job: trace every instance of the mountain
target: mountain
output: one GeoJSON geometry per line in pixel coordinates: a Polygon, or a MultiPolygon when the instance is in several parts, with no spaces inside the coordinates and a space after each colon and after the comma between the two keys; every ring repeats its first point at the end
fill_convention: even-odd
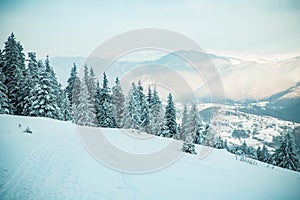
{"type": "MultiPolygon", "coordinates": [[[[116,76],[120,78],[124,90],[127,92],[132,82],[138,82],[140,79],[146,88],[149,85],[157,83],[157,88],[162,99],[164,100],[171,89],[179,102],[187,103],[195,101],[195,97],[203,103],[207,103],[211,102],[211,91],[206,84],[213,83],[220,78],[222,81],[225,97],[221,103],[229,105],[240,105],[241,111],[259,115],[266,115],[276,117],[285,120],[300,122],[300,91],[299,87],[300,77],[300,57],[297,57],[276,62],[247,61],[231,57],[226,57],[194,51],[182,51],[167,54],[155,60],[141,62],[121,61],[117,60],[113,62],[99,58],[93,57],[86,59],[82,57],[57,57],[51,58],[51,62],[58,76],[59,81],[65,86],[72,66],[74,61],[79,67],[79,72],[82,73],[83,69],[83,64],[86,63],[93,68],[98,78],[101,79],[104,71],[107,73],[111,86],[116,76]],[[191,61],[200,67],[200,72],[193,66],[187,61],[191,61]],[[206,74],[210,77],[205,80],[202,75],[206,74]],[[211,67],[216,66],[217,72],[211,67]],[[103,68],[108,64],[110,65],[105,69],[103,68]]],[[[216,96],[223,88],[217,88],[216,96]]]]}
{"type": "MultiPolygon", "coordinates": [[[[208,199],[299,199],[300,173],[277,167],[273,167],[258,161],[242,162],[239,157],[222,150],[213,149],[205,158],[199,159],[199,154],[204,147],[196,145],[198,155],[182,154],[179,158],[157,170],[151,172],[134,174],[121,172],[111,168],[105,163],[96,160],[94,156],[90,154],[80,139],[78,134],[85,134],[95,146],[100,145],[102,141],[97,139],[104,136],[114,146],[121,151],[132,154],[147,155],[159,152],[171,143],[176,144],[170,147],[170,154],[180,152],[181,143],[172,139],[157,137],[129,130],[111,129],[96,129],[97,135],[87,134],[91,129],[82,127],[85,131],[80,131],[70,122],[64,122],[51,119],[4,115],[0,115],[1,124],[0,131],[0,198],[4,200],[9,199],[101,199],[197,199],[201,198],[208,199]],[[28,126],[33,133],[23,132],[28,126]]],[[[101,152],[117,163],[120,158],[114,151],[107,152],[104,147],[101,152]]],[[[127,160],[127,164],[134,164],[135,160],[127,160]]],[[[141,166],[141,162],[135,164],[141,166]]]]}
{"type": "Polygon", "coordinates": [[[245,112],[254,114],[259,115],[267,115],[279,118],[284,120],[288,120],[294,122],[300,123],[300,82],[295,85],[291,87],[286,90],[282,91],[271,96],[270,97],[257,102],[252,103],[245,105],[240,106],[240,109],[245,112]]]}
{"type": "MultiPolygon", "coordinates": [[[[213,81],[212,78],[205,80],[195,70],[187,60],[198,64],[204,72],[212,70],[212,66],[216,66],[222,81],[225,93],[227,99],[240,102],[247,101],[257,101],[268,98],[293,86],[300,81],[300,57],[297,57],[276,62],[265,62],[247,61],[230,57],[226,57],[194,51],[182,51],[171,53],[161,57],[156,60],[142,62],[116,61],[112,62],[106,71],[109,76],[113,79],[117,76],[125,76],[124,81],[127,85],[128,80],[133,81],[140,79],[148,81],[153,81],[149,75],[156,76],[160,80],[160,76],[166,77],[172,71],[176,71],[190,86],[195,91],[201,91],[198,94],[203,98],[209,98],[209,92],[207,87],[205,81],[213,81]],[[164,69],[169,67],[168,73],[164,69]]],[[[86,60],[82,57],[55,57],[50,59],[60,81],[65,85],[71,68],[74,62],[81,66],[86,60]]],[[[104,67],[109,61],[98,58],[87,58],[87,64],[93,67],[98,77],[102,77],[101,73],[104,67]]],[[[190,99],[191,95],[185,94],[190,99]]]]}

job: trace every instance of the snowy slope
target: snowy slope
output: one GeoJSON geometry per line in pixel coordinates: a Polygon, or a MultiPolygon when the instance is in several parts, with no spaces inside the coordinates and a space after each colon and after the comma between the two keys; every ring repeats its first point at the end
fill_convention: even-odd
{"type": "MultiPolygon", "coordinates": [[[[236,160],[234,155],[230,154],[223,150],[213,150],[205,159],[201,160],[197,156],[185,154],[170,166],[152,173],[136,174],[120,173],[96,161],[86,150],[81,143],[73,123],[41,118],[36,118],[1,115],[0,120],[1,124],[0,133],[0,199],[126,199],[299,199],[300,177],[299,173],[276,167],[272,169],[260,162],[255,166],[236,160]],[[33,134],[24,133],[23,130],[28,126],[32,129],[33,134]]],[[[129,130],[127,134],[117,129],[102,129],[103,133],[114,144],[126,151],[140,153],[151,152],[155,148],[162,147],[173,140],[164,138],[150,137],[140,141],[131,135],[129,130]]],[[[198,146],[198,153],[202,147],[198,146]]]]}

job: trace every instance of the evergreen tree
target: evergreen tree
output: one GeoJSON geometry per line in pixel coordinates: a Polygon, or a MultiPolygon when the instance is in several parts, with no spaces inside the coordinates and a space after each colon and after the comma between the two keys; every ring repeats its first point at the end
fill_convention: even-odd
{"type": "Polygon", "coordinates": [[[184,140],[182,148],[182,151],[188,153],[192,154],[196,154],[195,147],[195,145],[193,143],[193,138],[191,133],[188,133],[184,140]]]}
{"type": "Polygon", "coordinates": [[[8,38],[5,44],[2,57],[2,65],[1,70],[5,77],[4,85],[5,84],[7,88],[7,94],[9,101],[9,107],[10,113],[15,114],[20,114],[21,110],[17,110],[17,106],[19,97],[20,86],[19,81],[23,78],[22,74],[25,69],[25,56],[23,52],[23,48],[19,41],[17,42],[13,33],[8,37],[8,38]]]}
{"type": "Polygon", "coordinates": [[[262,152],[260,147],[259,145],[256,151],[257,157],[257,159],[260,161],[264,160],[263,159],[262,152]]]}
{"type": "Polygon", "coordinates": [[[40,77],[41,71],[44,66],[43,65],[42,67],[40,62],[38,67],[37,57],[36,59],[36,53],[34,52],[29,52],[28,55],[29,58],[28,63],[28,68],[30,72],[31,80],[33,81],[34,85],[40,82],[40,77]]]}
{"type": "Polygon", "coordinates": [[[258,160],[264,162],[268,162],[270,158],[270,155],[268,149],[267,149],[265,144],[264,144],[262,149],[259,147],[258,147],[256,152],[257,158],[258,160]]]}
{"type": "Polygon", "coordinates": [[[148,86],[148,91],[147,98],[147,102],[149,106],[149,110],[150,109],[152,105],[151,106],[152,96],[152,92],[150,86],[148,86]]]}
{"type": "MultiPolygon", "coordinates": [[[[2,70],[4,66],[3,55],[3,53],[1,49],[0,50],[0,70],[2,74],[2,70]]],[[[4,80],[3,79],[3,81],[4,81],[4,80]]],[[[4,82],[3,83],[4,85],[4,82]]]]}
{"type": "Polygon", "coordinates": [[[224,143],[221,137],[219,135],[219,138],[218,136],[215,144],[214,147],[218,149],[224,149],[224,143]]]}
{"type": "Polygon", "coordinates": [[[246,141],[244,141],[240,148],[240,151],[241,149],[244,153],[245,154],[249,153],[248,152],[248,147],[246,141]]]}
{"type": "Polygon", "coordinates": [[[280,147],[277,149],[276,150],[273,156],[274,161],[275,161],[277,166],[285,168],[296,171],[300,170],[300,166],[299,157],[297,156],[297,152],[296,148],[295,141],[294,137],[288,132],[284,137],[282,141],[281,142],[280,147]]]}
{"type": "Polygon", "coordinates": [[[62,120],[67,121],[73,120],[73,116],[71,107],[71,103],[70,103],[66,93],[64,90],[63,93],[60,95],[63,95],[62,101],[61,112],[62,116],[62,120]]]}
{"type": "Polygon", "coordinates": [[[96,86],[96,78],[92,67],[91,66],[90,71],[88,85],[88,89],[93,103],[95,102],[96,86]]]}
{"type": "Polygon", "coordinates": [[[193,104],[190,111],[188,119],[188,131],[191,135],[194,140],[193,142],[196,144],[200,144],[202,143],[201,139],[202,135],[201,137],[200,127],[201,123],[199,113],[197,108],[195,104],[193,104]]]}
{"type": "Polygon", "coordinates": [[[125,100],[125,108],[124,113],[123,124],[125,128],[133,128],[137,129],[140,127],[138,126],[140,122],[139,119],[138,102],[136,92],[136,88],[135,83],[132,83],[130,90],[125,100]]]}
{"type": "Polygon", "coordinates": [[[174,104],[172,95],[169,92],[167,104],[165,112],[165,127],[167,127],[166,134],[162,135],[165,137],[169,137],[172,138],[177,136],[177,129],[176,114],[176,110],[174,104]]]}
{"type": "Polygon", "coordinates": [[[224,143],[224,147],[229,153],[230,151],[230,149],[228,145],[227,139],[225,139],[224,143]]]}
{"type": "Polygon", "coordinates": [[[61,110],[64,109],[63,106],[65,95],[65,93],[62,88],[61,90],[61,85],[58,81],[55,73],[51,65],[50,64],[49,57],[47,54],[45,61],[45,67],[46,73],[50,82],[50,87],[52,87],[54,94],[56,97],[57,104],[61,110]]]}
{"type": "Polygon", "coordinates": [[[181,123],[180,132],[179,130],[179,135],[178,139],[183,140],[184,140],[186,136],[189,132],[188,114],[187,106],[185,104],[184,109],[182,115],[181,123]]]}
{"type": "MultiPolygon", "coordinates": [[[[163,126],[163,117],[164,119],[163,107],[160,99],[157,92],[156,88],[154,88],[153,95],[150,95],[151,97],[149,98],[149,94],[148,92],[149,110],[150,110],[149,113],[150,122],[148,130],[149,133],[154,135],[158,135],[163,126]]],[[[151,91],[149,87],[148,91],[151,91]]]]}
{"type": "Polygon", "coordinates": [[[100,86],[97,87],[96,98],[96,106],[95,104],[96,110],[96,114],[98,122],[100,127],[104,127],[115,128],[116,126],[115,120],[113,116],[112,105],[111,100],[110,89],[108,86],[108,80],[105,73],[103,75],[103,81],[102,88],[98,87],[100,86]]]}
{"type": "Polygon", "coordinates": [[[125,97],[121,86],[118,77],[117,77],[115,81],[115,86],[112,87],[112,97],[111,95],[112,106],[113,116],[115,120],[116,124],[116,125],[118,128],[122,128],[123,126],[124,104],[125,106],[125,97]]]}
{"type": "Polygon", "coordinates": [[[7,89],[5,85],[4,86],[5,77],[3,73],[1,72],[1,68],[0,70],[0,114],[9,114],[9,107],[7,93],[7,89]]]}
{"type": "Polygon", "coordinates": [[[96,126],[95,121],[96,117],[95,113],[94,106],[91,102],[92,101],[88,98],[89,94],[86,83],[83,78],[83,80],[81,82],[78,102],[77,106],[76,104],[73,105],[74,113],[74,120],[76,124],[84,126],[92,126],[90,127],[96,126]]]}
{"type": "MultiPolygon", "coordinates": [[[[21,88],[19,97],[20,101],[18,101],[17,108],[22,111],[21,112],[20,114],[25,116],[29,116],[30,114],[30,107],[31,109],[33,103],[32,100],[36,94],[37,93],[33,93],[33,88],[37,87],[36,86],[41,84],[41,73],[44,67],[42,62],[40,61],[38,62],[36,58],[36,53],[34,52],[29,52],[28,55],[29,59],[28,60],[28,67],[25,71],[24,69],[23,77],[20,81],[20,88],[21,88]]],[[[52,87],[50,83],[49,86],[52,90],[52,87]]]]}
{"type": "Polygon", "coordinates": [[[264,143],[261,153],[262,156],[261,161],[264,162],[268,162],[268,161],[270,158],[270,154],[267,148],[266,149],[266,145],[264,143]]]}
{"type": "Polygon", "coordinates": [[[31,93],[34,94],[30,99],[31,103],[32,102],[28,110],[29,110],[29,116],[47,117],[51,118],[60,119],[62,118],[61,114],[60,109],[57,104],[56,97],[54,91],[54,89],[50,86],[52,86],[45,68],[41,68],[42,69],[39,69],[40,73],[38,76],[39,81],[35,85],[33,89],[32,87],[31,93]]]}
{"type": "Polygon", "coordinates": [[[32,103],[30,99],[34,94],[30,91],[35,87],[34,83],[35,84],[31,77],[29,68],[27,68],[24,72],[23,78],[20,81],[20,88],[18,98],[17,110],[20,110],[20,114],[26,116],[30,115],[29,114],[29,108],[30,108],[32,103]]]}
{"type": "Polygon", "coordinates": [[[85,64],[84,67],[84,76],[83,80],[87,86],[88,89],[89,87],[89,80],[90,82],[89,76],[89,72],[87,64],[85,64]]]}
{"type": "Polygon", "coordinates": [[[148,126],[150,122],[148,105],[144,94],[143,93],[143,86],[142,88],[141,83],[140,80],[137,87],[134,83],[133,83],[126,99],[125,109],[124,126],[126,128],[134,128],[140,130],[147,131],[148,126]]]}
{"type": "Polygon", "coordinates": [[[146,98],[143,92],[143,88],[141,84],[141,81],[139,81],[136,89],[136,93],[138,102],[138,109],[139,121],[138,126],[140,130],[146,131],[148,126],[150,122],[149,112],[148,105],[146,99],[146,98]]]}
{"type": "Polygon", "coordinates": [[[74,63],[72,68],[71,71],[70,76],[67,81],[67,83],[66,92],[70,103],[73,103],[73,93],[75,84],[77,81],[77,87],[81,86],[80,85],[80,80],[77,76],[77,67],[75,63],[74,63]]]}

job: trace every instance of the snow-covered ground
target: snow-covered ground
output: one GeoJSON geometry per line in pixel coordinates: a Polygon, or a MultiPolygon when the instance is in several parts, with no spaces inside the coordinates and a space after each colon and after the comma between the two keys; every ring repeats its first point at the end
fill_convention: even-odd
{"type": "MultiPolygon", "coordinates": [[[[300,199],[300,173],[276,167],[272,169],[265,164],[257,161],[257,166],[236,160],[235,156],[223,150],[214,149],[206,158],[201,160],[197,155],[185,154],[169,166],[155,172],[135,174],[125,173],[114,170],[102,164],[92,157],[82,144],[75,127],[72,123],[59,121],[50,119],[0,115],[0,199],[114,199],[265,199],[300,199]],[[28,126],[33,130],[32,134],[23,132],[28,126]]],[[[130,135],[131,131],[124,132],[117,129],[101,129],[103,134],[115,145],[129,152],[145,153],[145,149],[151,151],[157,147],[167,145],[172,139],[152,137],[137,140],[135,132],[130,135]]],[[[197,151],[201,151],[201,146],[197,146],[197,151]]]]}

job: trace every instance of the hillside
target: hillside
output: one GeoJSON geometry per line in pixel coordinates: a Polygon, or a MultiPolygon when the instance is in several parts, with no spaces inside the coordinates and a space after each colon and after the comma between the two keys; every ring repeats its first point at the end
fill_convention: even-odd
{"type": "MultiPolygon", "coordinates": [[[[229,153],[224,150],[213,150],[208,156],[201,160],[197,155],[184,154],[172,164],[154,172],[136,174],[124,173],[110,168],[100,163],[90,155],[81,142],[75,127],[72,123],[59,121],[51,119],[1,115],[0,142],[0,199],[127,199],[234,199],[299,199],[300,173],[276,167],[273,169],[265,164],[257,161],[257,166],[236,160],[235,155],[229,153]],[[23,132],[27,127],[31,128],[32,134],[23,132]]],[[[99,129],[101,134],[107,138],[111,143],[126,152],[142,154],[150,154],[164,147],[174,140],[170,139],[155,137],[146,137],[147,134],[115,129],[99,129]],[[138,135],[145,136],[142,140],[138,135]]],[[[175,145],[173,151],[178,153],[180,145],[175,145]]],[[[197,152],[201,151],[202,147],[197,145],[197,152]]],[[[110,157],[115,158],[114,152],[110,152],[110,157]]]]}

